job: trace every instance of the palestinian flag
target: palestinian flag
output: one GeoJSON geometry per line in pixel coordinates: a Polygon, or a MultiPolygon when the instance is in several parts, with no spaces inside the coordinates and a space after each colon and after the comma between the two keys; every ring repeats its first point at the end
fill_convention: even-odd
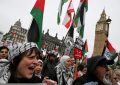
{"type": "Polygon", "coordinates": [[[42,41],[41,43],[42,33],[42,26],[43,16],[44,10],[45,0],[37,0],[37,1],[34,6],[31,12],[32,17],[33,15],[33,20],[29,30],[28,31],[28,35],[27,36],[28,42],[36,42],[39,48],[41,48],[41,45],[42,41]]]}
{"type": "Polygon", "coordinates": [[[62,13],[62,8],[64,4],[65,3],[69,0],[60,0],[60,2],[58,10],[57,20],[57,24],[60,24],[60,17],[62,13]]]}
{"type": "Polygon", "coordinates": [[[88,59],[86,54],[85,56],[84,54],[82,61],[82,63],[87,64],[88,59]]]}
{"type": "Polygon", "coordinates": [[[108,59],[115,59],[117,55],[116,52],[116,51],[108,40],[106,42],[105,52],[104,50],[104,56],[108,59]]]}
{"type": "Polygon", "coordinates": [[[71,50],[74,46],[73,42],[74,44],[73,36],[74,38],[74,29],[72,24],[65,37],[65,38],[64,42],[66,46],[65,53],[63,54],[68,55],[69,55],[71,51],[71,50]]]}
{"type": "Polygon", "coordinates": [[[76,15],[74,19],[74,26],[77,27],[77,31],[78,31],[80,37],[83,38],[84,34],[85,18],[85,15],[88,9],[88,0],[80,0],[80,1],[77,11],[76,15]]]}
{"type": "Polygon", "coordinates": [[[88,45],[87,40],[86,40],[83,47],[83,52],[84,54],[88,52],[88,45]]]}
{"type": "Polygon", "coordinates": [[[117,66],[120,66],[120,53],[118,53],[118,59],[116,63],[117,66]]]}

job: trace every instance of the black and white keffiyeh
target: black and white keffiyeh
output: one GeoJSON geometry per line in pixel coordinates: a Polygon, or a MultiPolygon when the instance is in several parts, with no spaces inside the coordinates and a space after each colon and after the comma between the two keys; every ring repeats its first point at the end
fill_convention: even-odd
{"type": "Polygon", "coordinates": [[[65,55],[62,57],[61,56],[60,62],[56,67],[56,71],[58,80],[58,84],[61,85],[63,85],[63,81],[64,79],[64,84],[67,85],[72,85],[73,79],[73,74],[70,68],[66,68],[65,65],[65,61],[70,58],[69,56],[65,55]]]}
{"type": "Polygon", "coordinates": [[[8,58],[9,61],[13,60],[15,57],[24,52],[27,50],[31,49],[29,48],[37,47],[38,48],[36,44],[32,42],[27,43],[21,44],[21,43],[13,45],[14,46],[10,46],[9,50],[10,48],[10,50],[8,58]]]}
{"type": "Polygon", "coordinates": [[[4,83],[4,84],[8,82],[8,78],[9,79],[11,74],[10,73],[9,67],[10,63],[15,57],[24,52],[34,47],[37,47],[38,48],[36,44],[32,42],[28,42],[30,43],[18,44],[11,45],[9,48],[9,51],[8,60],[6,59],[0,59],[0,83],[4,83]]]}
{"type": "Polygon", "coordinates": [[[10,77],[9,65],[9,61],[6,59],[0,59],[0,83],[4,83],[4,84],[8,82],[8,80],[10,77]]]}

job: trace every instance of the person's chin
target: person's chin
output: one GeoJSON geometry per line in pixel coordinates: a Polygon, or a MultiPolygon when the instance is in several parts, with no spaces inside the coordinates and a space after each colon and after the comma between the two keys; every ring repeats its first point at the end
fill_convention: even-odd
{"type": "Polygon", "coordinates": [[[33,74],[30,74],[26,75],[26,78],[28,79],[32,78],[33,74]]]}
{"type": "Polygon", "coordinates": [[[24,76],[28,79],[32,78],[33,74],[33,72],[31,71],[27,71],[26,75],[24,76]]]}

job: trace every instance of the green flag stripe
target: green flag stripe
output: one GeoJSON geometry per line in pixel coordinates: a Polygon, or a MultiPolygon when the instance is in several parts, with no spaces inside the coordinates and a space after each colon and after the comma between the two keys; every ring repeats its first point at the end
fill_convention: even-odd
{"type": "Polygon", "coordinates": [[[69,0],[63,0],[64,4],[65,3],[69,0]]]}
{"type": "Polygon", "coordinates": [[[82,25],[80,29],[80,33],[79,31],[80,34],[78,34],[82,37],[80,38],[83,38],[84,32],[84,25],[82,25]]]}
{"type": "Polygon", "coordinates": [[[88,4],[85,4],[86,12],[88,11],[88,4]]]}
{"type": "Polygon", "coordinates": [[[33,8],[31,12],[32,15],[36,21],[39,26],[42,26],[43,16],[43,12],[36,8],[33,8]]]}
{"type": "Polygon", "coordinates": [[[65,3],[69,0],[60,0],[59,8],[58,11],[57,20],[57,24],[60,24],[60,19],[62,12],[62,8],[64,4],[65,3]]]}

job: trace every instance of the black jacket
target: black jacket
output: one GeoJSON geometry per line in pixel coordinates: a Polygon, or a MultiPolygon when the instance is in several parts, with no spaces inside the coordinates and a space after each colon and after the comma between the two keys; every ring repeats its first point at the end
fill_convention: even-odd
{"type": "Polygon", "coordinates": [[[29,79],[23,78],[16,78],[12,76],[11,76],[9,80],[8,79],[8,83],[42,83],[42,81],[39,77],[35,76],[33,76],[33,77],[29,79]]]}
{"type": "Polygon", "coordinates": [[[52,62],[52,63],[48,60],[46,61],[45,61],[43,66],[42,75],[43,77],[48,76],[49,78],[49,79],[57,81],[56,80],[55,67],[57,65],[56,62],[52,62]]]}
{"type": "Polygon", "coordinates": [[[91,85],[105,85],[103,83],[96,78],[86,74],[84,75],[83,76],[76,79],[73,83],[73,85],[82,85],[86,84],[91,85]]]}

